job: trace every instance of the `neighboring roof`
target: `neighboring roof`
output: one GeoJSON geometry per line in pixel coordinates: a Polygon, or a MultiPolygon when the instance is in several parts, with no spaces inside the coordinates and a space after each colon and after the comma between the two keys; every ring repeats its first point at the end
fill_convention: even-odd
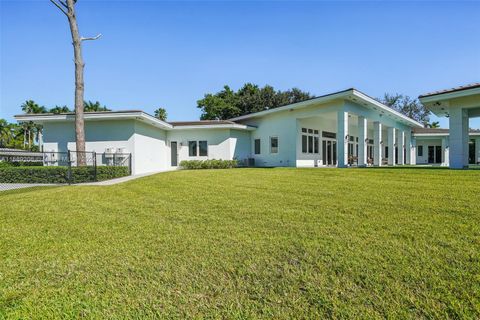
{"type": "Polygon", "coordinates": [[[472,83],[474,84],[470,84],[453,88],[436,91],[424,94],[419,96],[419,98],[421,98],[433,96],[443,94],[456,92],[471,89],[480,88],[480,83],[472,83]]]}
{"type": "MultiPolygon", "coordinates": [[[[449,135],[449,129],[437,128],[414,128],[412,133],[416,136],[445,136],[449,135]]],[[[480,135],[480,130],[472,129],[470,129],[469,134],[472,135],[480,135]]]]}
{"type": "Polygon", "coordinates": [[[181,130],[190,129],[205,129],[209,128],[214,129],[212,128],[221,129],[236,129],[251,130],[255,129],[255,127],[237,123],[232,121],[226,120],[202,120],[198,121],[194,121],[172,122],[168,122],[174,127],[172,128],[181,130]]]}
{"type": "Polygon", "coordinates": [[[235,122],[227,120],[201,120],[197,121],[182,121],[168,122],[174,126],[183,126],[202,125],[210,125],[229,124],[236,124],[235,122]]]}
{"type": "Polygon", "coordinates": [[[372,106],[375,110],[378,109],[383,112],[387,112],[395,116],[400,121],[408,124],[414,127],[423,127],[422,124],[383,104],[371,97],[354,88],[353,88],[324,95],[300,102],[279,107],[245,115],[229,119],[232,121],[238,121],[267,115],[273,113],[288,110],[298,109],[310,106],[319,103],[324,103],[338,99],[346,99],[355,101],[359,100],[366,106],[372,106]]]}
{"type": "MultiPolygon", "coordinates": [[[[84,117],[85,120],[112,120],[133,119],[141,121],[146,123],[166,130],[185,129],[202,129],[215,128],[249,130],[253,130],[254,127],[236,123],[232,121],[208,120],[202,121],[180,122],[166,122],[159,119],[140,110],[126,110],[124,111],[85,112],[84,117]]],[[[50,113],[16,115],[15,119],[20,122],[27,121],[31,121],[39,123],[62,121],[73,121],[75,118],[75,114],[71,112],[69,113],[54,114],[50,113]]]]}

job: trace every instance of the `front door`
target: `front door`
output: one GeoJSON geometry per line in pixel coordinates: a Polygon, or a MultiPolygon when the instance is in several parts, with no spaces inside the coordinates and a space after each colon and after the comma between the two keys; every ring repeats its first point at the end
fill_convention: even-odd
{"type": "Polygon", "coordinates": [[[442,147],[440,146],[435,146],[435,153],[436,159],[435,163],[440,164],[442,163],[442,147]]]}
{"type": "Polygon", "coordinates": [[[435,163],[435,147],[433,146],[428,146],[428,163],[431,164],[435,163]]]}
{"type": "Polygon", "coordinates": [[[171,144],[171,166],[177,166],[178,164],[177,144],[177,142],[176,141],[172,141],[171,144]]]}

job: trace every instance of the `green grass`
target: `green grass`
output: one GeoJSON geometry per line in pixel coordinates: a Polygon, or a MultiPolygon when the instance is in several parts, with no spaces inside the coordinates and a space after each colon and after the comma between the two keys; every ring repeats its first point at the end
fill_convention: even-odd
{"type": "Polygon", "coordinates": [[[77,186],[0,192],[0,318],[176,318],[480,318],[480,171],[419,169],[234,169],[229,170],[180,171],[160,174],[112,186],[77,186]]]}

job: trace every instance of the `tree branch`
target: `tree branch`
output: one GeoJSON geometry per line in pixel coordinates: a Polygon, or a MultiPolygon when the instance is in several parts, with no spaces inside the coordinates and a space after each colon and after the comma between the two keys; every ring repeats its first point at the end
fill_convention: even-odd
{"type": "Polygon", "coordinates": [[[98,34],[97,36],[93,37],[81,37],[80,40],[82,41],[91,40],[95,40],[99,39],[102,35],[103,34],[98,34]]]}
{"type": "Polygon", "coordinates": [[[50,2],[51,2],[60,10],[67,16],[68,16],[67,10],[66,12],[65,9],[59,4],[54,0],[50,0],[50,2]]]}
{"type": "Polygon", "coordinates": [[[60,4],[61,4],[66,8],[68,9],[68,6],[65,1],[59,0],[58,0],[60,4]]]}

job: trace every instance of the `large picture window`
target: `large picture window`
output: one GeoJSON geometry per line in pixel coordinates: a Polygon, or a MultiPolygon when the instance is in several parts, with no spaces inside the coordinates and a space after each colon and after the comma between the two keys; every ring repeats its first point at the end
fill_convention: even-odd
{"type": "Polygon", "coordinates": [[[199,141],[199,156],[208,156],[208,148],[207,141],[199,141]]]}
{"type": "Polygon", "coordinates": [[[255,139],[254,142],[254,153],[257,155],[261,153],[261,140],[259,139],[255,139]]]}
{"type": "Polygon", "coordinates": [[[197,141],[190,141],[188,142],[189,150],[189,157],[193,157],[197,156],[197,141]]]}
{"type": "Polygon", "coordinates": [[[189,157],[204,156],[208,156],[208,145],[207,141],[188,141],[189,153],[189,157]]]}
{"type": "Polygon", "coordinates": [[[273,155],[274,154],[278,153],[278,137],[270,137],[270,151],[273,155]]]}
{"type": "Polygon", "coordinates": [[[302,153],[317,154],[319,153],[319,130],[310,129],[306,128],[301,128],[302,134],[302,153]]]}

